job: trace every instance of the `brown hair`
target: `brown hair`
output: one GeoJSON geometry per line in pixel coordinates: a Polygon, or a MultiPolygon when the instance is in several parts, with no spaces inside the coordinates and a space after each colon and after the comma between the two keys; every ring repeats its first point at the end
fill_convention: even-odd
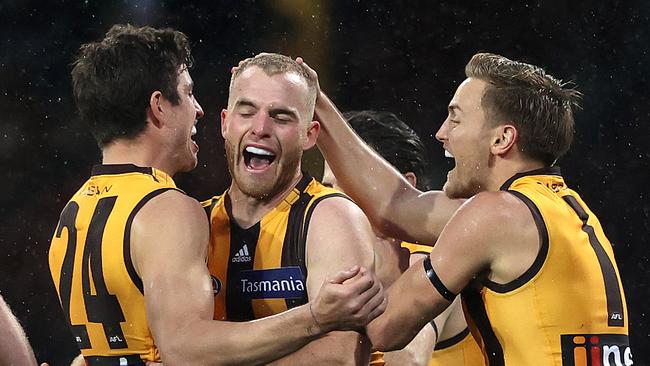
{"type": "Polygon", "coordinates": [[[183,33],[170,29],[158,29],[150,27],[136,27],[129,25],[114,25],[108,31],[103,39],[82,45],[79,53],[74,62],[71,74],[75,100],[81,118],[87,122],[100,148],[119,138],[131,139],[137,137],[146,127],[146,112],[151,94],[158,90],[175,105],[181,101],[177,91],[179,68],[183,65],[188,68],[192,66],[192,59],[188,39],[183,33]]]}
{"type": "Polygon", "coordinates": [[[548,74],[540,67],[511,60],[499,55],[488,53],[478,53],[471,58],[465,69],[466,76],[480,79],[488,83],[481,101],[491,123],[496,124],[507,122],[514,124],[518,132],[518,146],[525,155],[550,165],[567,152],[573,139],[574,127],[574,110],[579,107],[581,93],[566,83],[548,74]]]}

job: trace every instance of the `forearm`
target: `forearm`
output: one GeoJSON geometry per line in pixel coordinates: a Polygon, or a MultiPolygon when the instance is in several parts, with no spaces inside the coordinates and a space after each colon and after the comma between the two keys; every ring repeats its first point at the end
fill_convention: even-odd
{"type": "Polygon", "coordinates": [[[318,140],[318,146],[329,164],[341,187],[364,211],[374,226],[381,228],[385,234],[396,237],[393,218],[395,213],[395,208],[391,206],[400,199],[403,194],[418,194],[398,171],[377,154],[362,141],[345,121],[334,105],[322,91],[316,101],[316,114],[321,123],[321,130],[318,140]]]}
{"type": "Polygon", "coordinates": [[[299,350],[274,362],[269,365],[278,366],[305,365],[324,365],[355,366],[367,365],[370,357],[370,344],[367,338],[356,332],[332,332],[319,339],[308,344],[299,350]]]}
{"type": "Polygon", "coordinates": [[[450,304],[439,295],[430,283],[422,267],[422,262],[418,262],[407,270],[388,290],[388,304],[385,312],[366,326],[367,333],[375,350],[386,352],[402,349],[436,316],[442,312],[450,304]]]}
{"type": "Polygon", "coordinates": [[[427,324],[407,346],[398,351],[388,352],[384,354],[384,358],[386,366],[395,366],[399,365],[408,366],[426,366],[431,358],[432,352],[436,343],[436,335],[431,325],[427,324]]]}
{"type": "Polygon", "coordinates": [[[178,336],[172,336],[166,346],[161,344],[161,355],[164,365],[198,364],[211,365],[260,365],[268,363],[283,356],[296,351],[309,342],[316,339],[325,333],[315,324],[307,304],[277,315],[250,322],[232,322],[205,320],[190,325],[185,329],[177,329],[174,333],[178,336]]]}
{"type": "Polygon", "coordinates": [[[36,365],[36,361],[33,352],[25,335],[20,325],[4,302],[0,296],[0,340],[0,365],[36,365]]]}

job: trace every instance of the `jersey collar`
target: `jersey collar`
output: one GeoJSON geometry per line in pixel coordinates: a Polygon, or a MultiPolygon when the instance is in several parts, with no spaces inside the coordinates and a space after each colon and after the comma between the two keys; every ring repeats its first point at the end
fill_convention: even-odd
{"type": "Polygon", "coordinates": [[[508,190],[511,185],[518,179],[526,176],[543,175],[550,175],[561,176],[561,172],[560,167],[556,166],[546,167],[529,171],[517,173],[506,181],[500,188],[500,190],[508,190]]]}

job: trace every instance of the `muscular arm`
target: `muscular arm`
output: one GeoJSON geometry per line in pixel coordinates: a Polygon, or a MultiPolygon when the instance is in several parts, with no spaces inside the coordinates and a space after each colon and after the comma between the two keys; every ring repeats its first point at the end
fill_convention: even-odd
{"type": "Polygon", "coordinates": [[[434,243],[453,212],[463,203],[458,200],[451,200],[441,191],[432,191],[424,193],[411,186],[407,180],[393,167],[364,143],[345,121],[335,106],[324,93],[320,92],[316,102],[316,117],[321,123],[321,130],[318,140],[318,145],[342,188],[365,212],[373,225],[388,236],[415,242],[434,243]]]}
{"type": "MultiPolygon", "coordinates": [[[[435,331],[430,324],[426,324],[419,332],[412,341],[401,350],[384,353],[384,360],[387,366],[401,365],[406,366],[424,366],[428,365],[433,350],[437,340],[435,331]]],[[[412,253],[409,259],[411,266],[428,256],[423,253],[412,253]]],[[[446,310],[436,318],[436,325],[440,330],[446,319],[446,310]]]]}
{"type": "MultiPolygon", "coordinates": [[[[500,283],[506,283],[515,279],[527,270],[534,260],[539,247],[538,235],[531,214],[523,204],[508,193],[502,192],[480,193],[470,200],[457,211],[443,231],[430,256],[432,268],[448,290],[455,294],[461,291],[475,275],[485,272],[491,280],[500,283]]],[[[406,345],[425,324],[446,309],[450,304],[431,283],[424,270],[422,260],[408,269],[388,291],[388,305],[385,313],[367,326],[368,334],[375,348],[382,350],[399,349],[406,345]]]]}
{"type": "Polygon", "coordinates": [[[0,365],[36,365],[36,361],[32,350],[22,328],[6,303],[0,295],[0,365]]]}
{"type": "MultiPolygon", "coordinates": [[[[361,210],[349,200],[337,197],[325,199],[315,209],[310,222],[307,239],[306,256],[308,272],[307,285],[308,294],[310,299],[316,296],[320,285],[325,278],[338,271],[355,264],[359,264],[367,268],[373,268],[373,253],[372,244],[374,237],[367,219],[361,210]]],[[[310,343],[298,351],[278,361],[275,365],[366,365],[369,358],[370,345],[366,337],[357,332],[332,332],[317,340],[310,343]]]]}
{"type": "Polygon", "coordinates": [[[311,302],[321,327],[316,325],[310,311],[309,304],[301,306],[279,315],[252,322],[241,323],[213,321],[213,296],[211,283],[205,262],[208,239],[208,224],[205,214],[196,201],[176,191],[171,191],[162,194],[145,205],[137,216],[132,229],[132,247],[134,264],[143,281],[149,324],[165,365],[193,364],[219,365],[238,364],[254,365],[263,364],[296,350],[308,342],[341,325],[346,329],[353,322],[343,325],[331,315],[347,317],[327,310],[330,306],[349,306],[355,314],[366,319],[357,321],[362,322],[374,317],[377,313],[365,313],[359,306],[374,301],[365,308],[377,309],[382,300],[377,286],[372,286],[372,279],[357,268],[326,283],[323,288],[327,287],[329,296],[322,296],[311,302]],[[350,303],[342,304],[338,301],[340,294],[348,291],[359,295],[350,303]],[[349,285],[336,285],[356,275],[349,285]]]}

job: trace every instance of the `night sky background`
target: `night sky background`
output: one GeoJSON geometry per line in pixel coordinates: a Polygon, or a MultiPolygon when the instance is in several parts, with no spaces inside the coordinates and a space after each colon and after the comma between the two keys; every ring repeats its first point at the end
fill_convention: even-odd
{"type": "Polygon", "coordinates": [[[431,177],[440,187],[451,162],[444,159],[441,145],[432,137],[446,116],[446,106],[463,76],[464,65],[475,52],[488,51],[541,66],[560,79],[573,80],[584,94],[583,110],[578,113],[574,147],[559,163],[569,184],[580,193],[600,219],[614,247],[628,300],[630,329],[635,365],[650,364],[650,325],[646,301],[650,298],[650,255],[647,248],[650,229],[650,148],[650,95],[648,91],[649,2],[641,0],[621,1],[460,2],[376,1],[309,1],[305,0],[257,1],[24,1],[1,0],[0,5],[0,161],[2,173],[0,203],[0,292],[23,324],[39,361],[49,361],[51,365],[66,365],[78,352],[63,317],[47,268],[47,250],[59,214],[69,197],[87,179],[92,165],[100,161],[100,153],[86,127],[75,114],[70,83],[70,64],[80,44],[100,38],[113,23],[173,27],[186,33],[192,41],[195,66],[191,71],[196,95],[206,114],[199,124],[200,164],[194,172],[176,176],[179,187],[201,200],[223,191],[229,181],[219,129],[219,112],[226,104],[230,67],[243,58],[265,51],[303,57],[319,71],[322,87],[342,110],[375,109],[395,112],[424,138],[432,160],[431,177]]]}

